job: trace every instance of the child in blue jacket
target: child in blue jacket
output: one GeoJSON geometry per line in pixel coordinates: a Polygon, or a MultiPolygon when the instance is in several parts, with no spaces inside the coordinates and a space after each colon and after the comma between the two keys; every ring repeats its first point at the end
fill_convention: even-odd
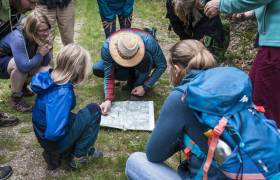
{"type": "Polygon", "coordinates": [[[76,98],[73,89],[74,85],[79,84],[86,78],[87,72],[87,68],[90,62],[90,58],[88,52],[79,46],[74,44],[71,44],[64,47],[59,53],[57,57],[57,64],[55,68],[46,72],[37,73],[32,79],[31,88],[37,95],[36,101],[33,110],[33,125],[36,136],[40,144],[44,148],[43,156],[48,165],[48,169],[52,170],[57,168],[60,165],[62,157],[73,157],[69,165],[73,168],[78,168],[89,160],[95,159],[101,157],[103,153],[91,147],[96,141],[100,125],[101,113],[99,106],[96,104],[92,103],[80,110],[77,114],[70,112],[76,106],[76,98]]]}

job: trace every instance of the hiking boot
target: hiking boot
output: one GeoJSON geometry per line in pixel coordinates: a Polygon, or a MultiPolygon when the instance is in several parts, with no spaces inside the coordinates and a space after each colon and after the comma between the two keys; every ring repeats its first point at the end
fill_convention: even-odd
{"type": "Polygon", "coordinates": [[[70,167],[74,169],[78,169],[85,165],[90,161],[96,160],[101,158],[103,157],[103,153],[100,151],[93,148],[92,147],[89,151],[88,155],[87,156],[77,157],[73,157],[73,158],[70,163],[70,167]]]}
{"type": "Polygon", "coordinates": [[[13,126],[17,124],[18,124],[19,121],[18,118],[14,117],[15,116],[10,116],[10,115],[6,113],[1,113],[0,111],[0,127],[4,127],[13,126]]]}
{"type": "Polygon", "coordinates": [[[9,178],[13,173],[13,171],[11,167],[12,166],[2,166],[4,167],[0,167],[0,180],[5,180],[9,178]]]}
{"type": "Polygon", "coordinates": [[[54,170],[58,168],[61,164],[61,158],[60,154],[56,153],[51,153],[44,150],[42,154],[44,159],[47,164],[47,170],[54,170]]]}
{"type": "Polygon", "coordinates": [[[32,112],[32,106],[27,103],[23,98],[23,93],[21,92],[17,93],[12,93],[11,100],[11,104],[13,108],[20,112],[32,112]]]}

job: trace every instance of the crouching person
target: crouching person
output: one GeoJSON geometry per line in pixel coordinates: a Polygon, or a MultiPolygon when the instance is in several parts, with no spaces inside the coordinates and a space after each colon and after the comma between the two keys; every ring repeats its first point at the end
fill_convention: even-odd
{"type": "Polygon", "coordinates": [[[49,54],[49,45],[48,43],[49,31],[51,27],[48,20],[46,16],[40,14],[35,12],[31,12],[28,16],[23,23],[23,25],[18,27],[14,30],[1,39],[0,44],[0,78],[11,78],[11,103],[14,108],[18,111],[23,112],[32,112],[32,106],[26,103],[23,97],[32,95],[30,91],[26,88],[28,76],[32,75],[39,71],[44,71],[49,69],[48,65],[51,58],[49,54]]]}
{"type": "MultiPolygon", "coordinates": [[[[280,149],[274,147],[279,147],[280,143],[280,135],[275,122],[265,117],[263,113],[264,107],[254,105],[252,101],[252,85],[249,76],[241,70],[234,67],[215,67],[215,61],[212,55],[199,41],[193,40],[184,40],[177,43],[171,48],[169,61],[170,67],[170,75],[172,84],[176,86],[167,98],[161,110],[159,118],[146,147],[146,154],[132,154],[127,163],[127,174],[130,179],[165,179],[172,179],[167,172],[166,167],[162,163],[171,156],[178,151],[183,150],[186,158],[179,166],[178,171],[181,178],[188,179],[279,179],[280,175],[280,149]],[[166,173],[166,178],[156,178],[163,177],[166,173]]],[[[170,172],[173,169],[168,168],[170,172]]]]}
{"type": "MultiPolygon", "coordinates": [[[[199,159],[194,155],[190,156],[188,160],[182,162],[178,168],[178,172],[164,164],[163,162],[179,151],[184,149],[183,135],[186,133],[199,140],[195,142],[202,142],[199,144],[203,144],[203,150],[207,150],[207,138],[201,134],[203,134],[203,128],[196,122],[198,121],[189,107],[181,99],[184,93],[179,91],[174,90],[169,95],[165,101],[161,110],[160,115],[155,128],[152,133],[146,145],[146,153],[138,152],[131,155],[127,161],[126,166],[126,174],[129,179],[137,180],[150,179],[156,180],[165,179],[179,180],[180,179],[194,179],[199,171],[203,163],[203,160],[199,159]]],[[[170,51],[169,66],[170,64],[169,71],[170,80],[173,85],[178,86],[189,82],[201,71],[215,66],[215,60],[209,51],[200,42],[193,40],[184,40],[173,46],[170,51]]],[[[211,166],[208,176],[209,179],[226,179],[222,173],[215,167],[211,166]]]]}
{"type": "Polygon", "coordinates": [[[71,159],[70,164],[71,168],[78,168],[86,162],[102,157],[102,152],[96,150],[93,146],[97,138],[100,126],[101,112],[99,105],[93,103],[88,105],[76,114],[70,111],[76,106],[76,98],[73,90],[74,86],[81,83],[86,78],[90,61],[90,57],[87,51],[78,45],[73,44],[69,44],[60,51],[57,57],[57,64],[54,69],[47,72],[41,72],[36,74],[31,81],[32,89],[37,95],[36,101],[33,110],[33,125],[36,136],[40,144],[44,148],[43,156],[50,170],[56,169],[60,165],[62,158],[71,159]]]}
{"type": "Polygon", "coordinates": [[[147,91],[157,82],[166,69],[166,59],[159,45],[152,35],[149,33],[139,29],[132,28],[130,29],[124,29],[115,33],[104,42],[101,52],[102,60],[96,63],[93,67],[93,73],[100,77],[104,77],[104,85],[105,101],[101,105],[102,113],[106,114],[110,110],[111,104],[115,95],[115,80],[127,81],[127,86],[131,95],[131,99],[138,99],[144,96],[147,91]]]}

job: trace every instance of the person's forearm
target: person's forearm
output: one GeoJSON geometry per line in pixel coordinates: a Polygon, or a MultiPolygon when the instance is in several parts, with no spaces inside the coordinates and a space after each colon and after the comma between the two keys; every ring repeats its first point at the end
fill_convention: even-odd
{"type": "Polygon", "coordinates": [[[253,10],[258,8],[271,2],[273,0],[220,0],[219,7],[219,11],[223,13],[238,13],[253,10]]]}

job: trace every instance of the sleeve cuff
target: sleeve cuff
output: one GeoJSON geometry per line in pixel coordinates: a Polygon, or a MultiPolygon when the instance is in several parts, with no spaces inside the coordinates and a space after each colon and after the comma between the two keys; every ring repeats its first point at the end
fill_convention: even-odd
{"type": "Polygon", "coordinates": [[[143,83],[143,87],[146,93],[149,89],[149,87],[144,84],[143,83]]]}

